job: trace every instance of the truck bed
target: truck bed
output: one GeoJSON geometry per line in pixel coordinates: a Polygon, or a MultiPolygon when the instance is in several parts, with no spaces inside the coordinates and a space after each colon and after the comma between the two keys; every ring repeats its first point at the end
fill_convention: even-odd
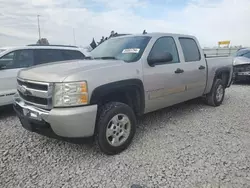
{"type": "MultiPolygon", "coordinates": [[[[227,56],[229,57],[220,57],[216,56],[218,57],[207,57],[206,59],[207,67],[207,82],[205,90],[205,94],[209,92],[211,89],[213,82],[213,78],[218,68],[228,69],[230,78],[229,80],[231,80],[233,72],[232,67],[233,61],[233,57],[227,56]]],[[[230,81],[227,85],[228,86],[230,85],[230,81]]]]}

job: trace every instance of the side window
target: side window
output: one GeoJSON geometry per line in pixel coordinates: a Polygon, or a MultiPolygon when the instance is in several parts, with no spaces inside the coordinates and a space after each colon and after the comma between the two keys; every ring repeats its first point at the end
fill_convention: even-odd
{"type": "Polygon", "coordinates": [[[37,49],[39,50],[35,50],[35,65],[47,63],[53,62],[60,61],[64,60],[62,56],[62,54],[60,50],[54,49],[37,49]]]}
{"type": "Polygon", "coordinates": [[[29,67],[33,65],[34,65],[33,50],[16,50],[18,51],[11,52],[7,54],[0,58],[0,69],[11,69],[22,68],[29,67]]]}
{"type": "Polygon", "coordinates": [[[249,52],[243,55],[245,57],[250,59],[250,50],[249,52]]]}
{"type": "Polygon", "coordinates": [[[171,37],[162,37],[158,39],[153,46],[149,55],[150,57],[151,55],[153,56],[157,54],[160,54],[164,52],[168,52],[172,54],[173,58],[174,59],[170,62],[166,62],[169,64],[170,63],[176,63],[180,62],[179,59],[179,57],[176,45],[174,39],[171,37]]]}
{"type": "Polygon", "coordinates": [[[201,57],[199,49],[197,45],[197,44],[194,39],[188,38],[179,38],[180,43],[182,48],[185,60],[185,62],[200,61],[201,59],[201,57]]]}
{"type": "Polygon", "coordinates": [[[64,60],[69,60],[80,59],[84,59],[85,56],[80,52],[75,50],[61,50],[62,54],[64,60]]]}

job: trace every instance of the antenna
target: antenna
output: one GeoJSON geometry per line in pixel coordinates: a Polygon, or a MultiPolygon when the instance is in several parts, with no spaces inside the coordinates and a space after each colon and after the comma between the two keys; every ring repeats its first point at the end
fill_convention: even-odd
{"type": "Polygon", "coordinates": [[[73,35],[74,41],[74,45],[76,45],[76,40],[75,33],[75,29],[73,27],[73,35]]]}
{"type": "Polygon", "coordinates": [[[41,38],[40,25],[40,20],[39,19],[40,15],[37,15],[38,27],[39,41],[41,38]]]}

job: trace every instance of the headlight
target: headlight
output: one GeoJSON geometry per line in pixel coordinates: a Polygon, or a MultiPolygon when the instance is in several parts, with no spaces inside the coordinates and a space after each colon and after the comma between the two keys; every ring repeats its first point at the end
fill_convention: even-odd
{"type": "Polygon", "coordinates": [[[233,65],[236,65],[236,60],[234,60],[233,63],[233,65]]]}
{"type": "Polygon", "coordinates": [[[56,107],[57,107],[78,106],[87,104],[88,102],[88,98],[87,83],[85,82],[74,82],[70,83],[55,83],[55,85],[53,95],[53,106],[56,107]]]}

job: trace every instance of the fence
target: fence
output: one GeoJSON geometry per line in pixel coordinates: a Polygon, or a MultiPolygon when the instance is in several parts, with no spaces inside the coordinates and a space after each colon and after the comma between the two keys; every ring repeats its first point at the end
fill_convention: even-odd
{"type": "Polygon", "coordinates": [[[237,52],[239,48],[205,48],[204,50],[203,48],[204,54],[206,54],[208,56],[231,56],[237,52]]]}

